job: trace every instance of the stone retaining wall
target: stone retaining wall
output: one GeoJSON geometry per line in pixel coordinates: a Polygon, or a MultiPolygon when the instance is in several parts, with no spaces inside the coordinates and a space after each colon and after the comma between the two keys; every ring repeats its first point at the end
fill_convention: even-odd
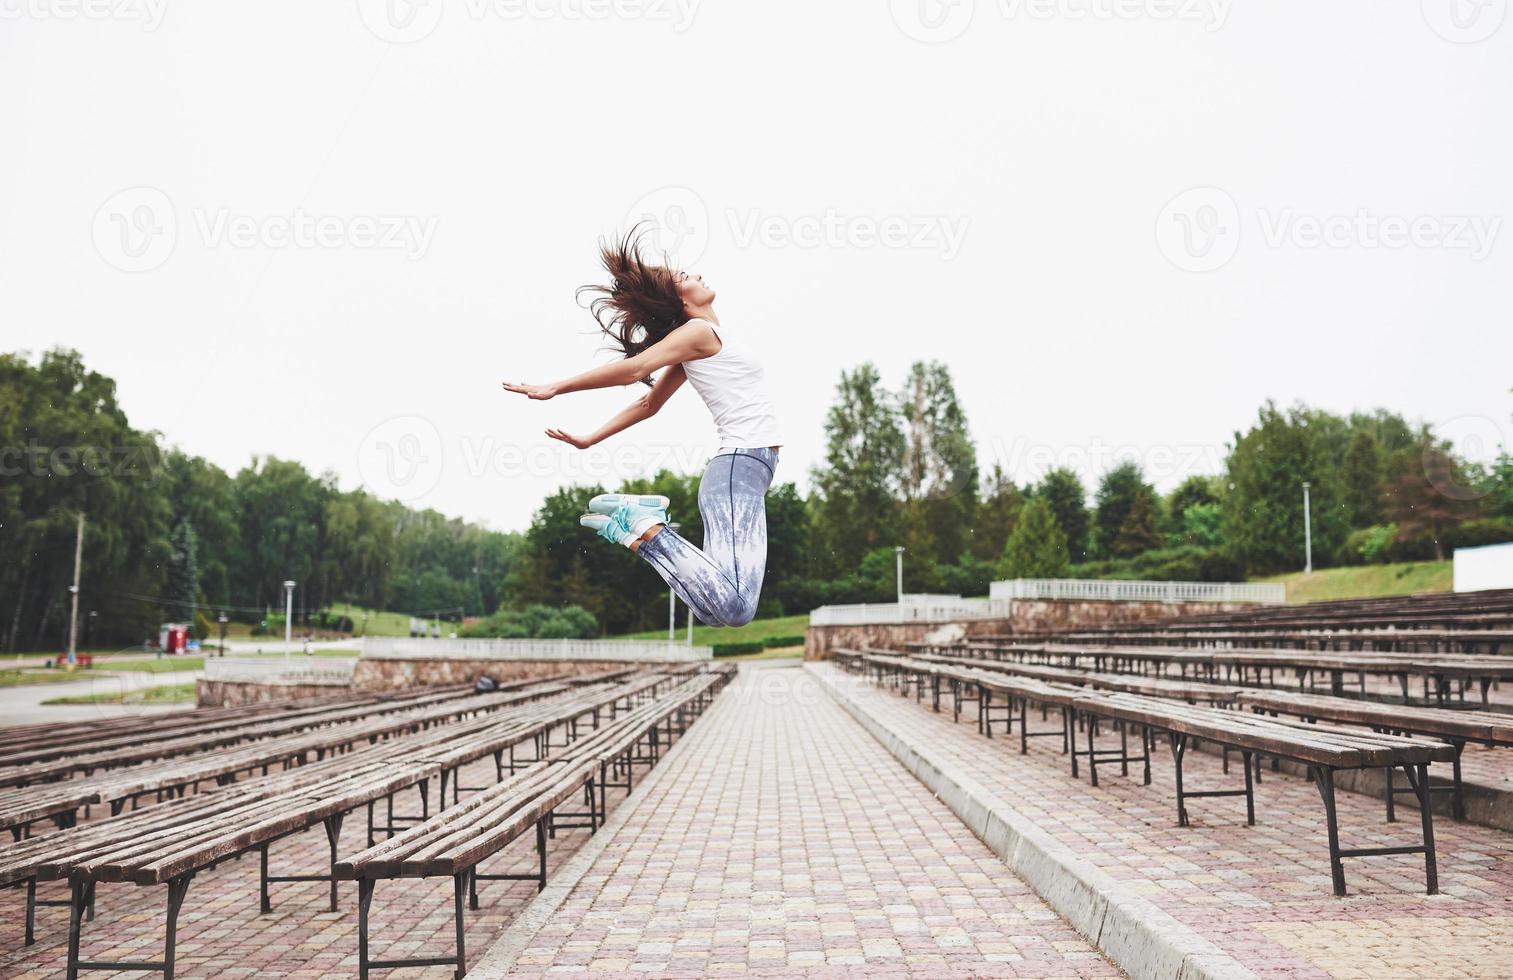
{"type": "Polygon", "coordinates": [[[1176,617],[1243,610],[1252,604],[1238,603],[1076,600],[1012,600],[1008,617],[924,623],[888,623],[807,627],[805,635],[805,660],[826,659],[833,648],[868,646],[899,647],[908,642],[946,642],[974,636],[1011,634],[1037,630],[1073,630],[1100,625],[1145,622],[1176,617]]]}

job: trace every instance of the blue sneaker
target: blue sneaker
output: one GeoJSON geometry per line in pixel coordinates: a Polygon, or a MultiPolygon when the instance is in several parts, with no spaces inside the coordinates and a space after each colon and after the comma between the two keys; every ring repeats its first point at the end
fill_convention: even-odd
{"type": "Polygon", "coordinates": [[[660,495],[642,495],[608,493],[598,495],[591,499],[588,506],[588,513],[611,515],[623,504],[628,503],[665,512],[670,502],[668,497],[660,495]]]}
{"type": "Polygon", "coordinates": [[[587,513],[580,516],[580,525],[593,529],[606,540],[628,547],[642,537],[646,530],[656,524],[666,524],[669,520],[664,506],[651,506],[637,501],[652,501],[666,499],[657,497],[623,497],[611,513],[587,513]]]}

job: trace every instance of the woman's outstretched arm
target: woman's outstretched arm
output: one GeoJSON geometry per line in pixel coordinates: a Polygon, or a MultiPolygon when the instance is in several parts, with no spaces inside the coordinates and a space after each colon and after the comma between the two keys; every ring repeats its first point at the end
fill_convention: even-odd
{"type": "Polygon", "coordinates": [[[711,355],[719,349],[720,343],[709,324],[701,320],[692,320],[672,331],[660,341],[635,356],[597,367],[566,380],[546,385],[507,382],[502,385],[508,391],[524,394],[534,400],[547,400],[556,395],[579,391],[628,385],[648,377],[662,368],[711,355]]]}
{"type": "Polygon", "coordinates": [[[671,396],[683,383],[686,377],[682,364],[678,363],[667,369],[650,390],[616,415],[588,437],[577,437],[556,428],[550,428],[545,431],[548,436],[568,443],[580,449],[586,449],[631,426],[655,415],[671,396]]]}

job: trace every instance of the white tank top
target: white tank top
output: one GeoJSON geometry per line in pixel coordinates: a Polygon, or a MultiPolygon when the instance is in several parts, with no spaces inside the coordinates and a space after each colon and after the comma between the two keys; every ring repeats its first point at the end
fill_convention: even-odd
{"type": "Polygon", "coordinates": [[[758,448],[782,445],[782,440],[772,402],[768,394],[762,364],[747,347],[737,332],[729,331],[726,327],[707,322],[722,344],[720,351],[710,357],[682,362],[685,374],[708,408],[716,425],[720,448],[758,448]]]}

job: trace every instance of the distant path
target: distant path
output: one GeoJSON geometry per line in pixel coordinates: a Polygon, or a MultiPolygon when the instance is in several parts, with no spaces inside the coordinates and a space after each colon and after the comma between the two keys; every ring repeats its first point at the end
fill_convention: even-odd
{"type": "Polygon", "coordinates": [[[164,685],[191,683],[203,674],[199,671],[182,671],[155,673],[128,671],[119,673],[92,669],[86,679],[55,683],[45,683],[0,687],[0,725],[18,725],[49,721],[68,722],[132,715],[141,716],[165,713],[192,708],[193,702],[181,704],[113,704],[43,705],[43,701],[53,698],[101,693],[131,692],[164,685]]]}

